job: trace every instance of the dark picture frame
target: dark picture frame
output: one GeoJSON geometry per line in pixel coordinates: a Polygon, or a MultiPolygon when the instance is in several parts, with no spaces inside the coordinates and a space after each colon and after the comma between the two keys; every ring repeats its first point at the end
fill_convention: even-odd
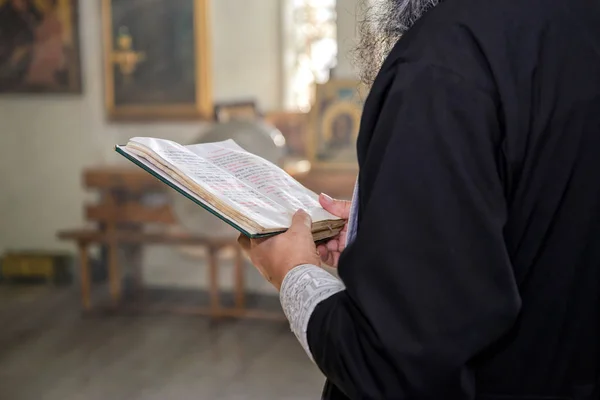
{"type": "Polygon", "coordinates": [[[161,120],[213,120],[210,32],[209,19],[209,0],[102,0],[102,11],[104,50],[105,104],[109,119],[118,121],[161,120]]]}
{"type": "Polygon", "coordinates": [[[0,94],[82,94],[82,79],[81,72],[78,0],[23,0],[18,4],[10,0],[0,0],[0,94]]]}

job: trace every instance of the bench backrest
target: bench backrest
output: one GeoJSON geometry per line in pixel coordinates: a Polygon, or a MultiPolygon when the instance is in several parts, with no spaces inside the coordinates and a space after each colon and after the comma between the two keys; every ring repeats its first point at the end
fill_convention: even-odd
{"type": "Polygon", "coordinates": [[[130,167],[97,167],[83,171],[83,184],[86,190],[98,192],[97,202],[93,204],[86,204],[84,212],[86,220],[100,223],[104,226],[118,226],[132,224],[136,225],[143,224],[174,224],[176,220],[168,201],[170,188],[143,170],[130,167]]]}

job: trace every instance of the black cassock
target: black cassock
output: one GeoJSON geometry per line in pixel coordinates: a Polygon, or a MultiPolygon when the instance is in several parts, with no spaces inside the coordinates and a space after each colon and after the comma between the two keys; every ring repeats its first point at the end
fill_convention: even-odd
{"type": "Polygon", "coordinates": [[[426,14],[398,43],[386,61],[366,101],[358,143],[360,196],[357,239],[342,254],[338,270],[347,288],[318,305],[309,322],[308,342],[316,363],[328,378],[324,399],[598,399],[600,265],[600,0],[447,0],[426,14]]]}

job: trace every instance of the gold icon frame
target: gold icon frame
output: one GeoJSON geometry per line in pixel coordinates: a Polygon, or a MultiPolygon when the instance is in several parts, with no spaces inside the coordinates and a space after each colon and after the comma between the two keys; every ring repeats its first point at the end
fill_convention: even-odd
{"type": "Polygon", "coordinates": [[[212,81],[212,54],[210,32],[209,0],[193,0],[194,4],[195,76],[195,104],[172,104],[168,103],[148,105],[143,104],[137,105],[133,104],[115,105],[115,82],[114,69],[115,39],[113,34],[112,5],[112,0],[102,0],[102,20],[104,59],[105,105],[108,118],[112,120],[195,120],[213,120],[212,81]]]}

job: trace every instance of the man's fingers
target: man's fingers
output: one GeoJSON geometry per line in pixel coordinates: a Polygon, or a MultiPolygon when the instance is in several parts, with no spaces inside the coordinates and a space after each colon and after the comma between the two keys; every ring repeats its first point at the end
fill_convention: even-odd
{"type": "Polygon", "coordinates": [[[351,206],[351,201],[336,200],[325,194],[321,193],[319,197],[319,201],[322,207],[330,213],[343,219],[348,219],[349,217],[351,206]]]}
{"type": "Polygon", "coordinates": [[[319,255],[322,262],[330,266],[334,266],[335,254],[327,249],[327,247],[321,244],[318,248],[319,255]]]}
{"type": "Polygon", "coordinates": [[[325,262],[327,260],[329,252],[327,247],[324,245],[319,245],[317,248],[317,252],[318,252],[321,258],[321,260],[325,262]]]}
{"type": "Polygon", "coordinates": [[[326,246],[329,251],[339,251],[339,242],[337,239],[333,239],[326,243],[326,246]]]}
{"type": "Polygon", "coordinates": [[[265,237],[267,238],[260,238],[250,239],[250,248],[253,248],[262,244],[272,238],[268,237],[265,237]]]}
{"type": "Polygon", "coordinates": [[[307,233],[312,235],[312,221],[310,215],[303,210],[298,210],[294,215],[292,219],[292,223],[289,231],[300,233],[307,233]]]}
{"type": "Polygon", "coordinates": [[[240,234],[237,241],[239,242],[238,243],[243,250],[246,251],[250,250],[251,246],[251,240],[246,235],[242,234],[240,234]]]}
{"type": "Polygon", "coordinates": [[[337,252],[333,253],[331,253],[332,257],[332,264],[329,265],[335,266],[337,267],[339,263],[339,258],[340,260],[341,253],[337,252]]]}

